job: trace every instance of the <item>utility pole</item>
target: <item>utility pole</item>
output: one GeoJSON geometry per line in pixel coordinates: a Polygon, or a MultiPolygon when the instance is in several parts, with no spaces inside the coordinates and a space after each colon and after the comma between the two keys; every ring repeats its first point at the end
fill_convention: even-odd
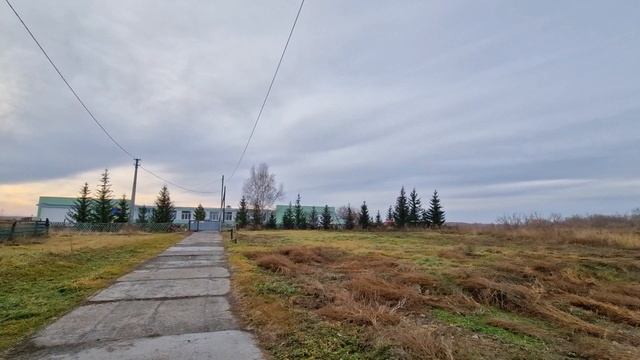
{"type": "Polygon", "coordinates": [[[223,189],[223,202],[222,200],[223,206],[222,204],[223,208],[222,214],[225,215],[226,213],[226,184],[223,189]]]}
{"type": "Polygon", "coordinates": [[[221,202],[220,221],[220,231],[222,231],[223,222],[224,214],[224,188],[225,190],[224,181],[224,175],[222,175],[221,195],[221,202]]]}
{"type": "Polygon", "coordinates": [[[137,176],[140,159],[136,157],[135,162],[135,166],[133,182],[131,198],[131,205],[129,214],[129,218],[128,220],[129,224],[133,224],[134,220],[135,205],[135,201],[137,182],[137,176]]]}

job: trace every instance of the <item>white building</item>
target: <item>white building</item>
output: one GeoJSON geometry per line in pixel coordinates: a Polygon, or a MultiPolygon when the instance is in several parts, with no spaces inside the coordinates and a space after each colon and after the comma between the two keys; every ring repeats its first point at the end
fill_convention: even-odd
{"type": "MultiPolygon", "coordinates": [[[[51,222],[62,222],[69,221],[68,215],[77,198],[67,197],[59,197],[41,196],[37,205],[37,218],[44,220],[48,218],[51,222]]],[[[179,224],[188,224],[190,220],[195,220],[194,214],[196,207],[189,207],[175,206],[175,210],[174,223],[179,224]]],[[[209,208],[205,207],[206,220],[215,221],[220,221],[221,212],[221,208],[209,208]]],[[[235,223],[237,209],[227,206],[224,211],[224,221],[226,224],[235,223]]],[[[135,206],[134,213],[134,219],[137,219],[139,210],[145,204],[141,204],[135,206]]],[[[153,206],[145,206],[149,209],[148,212],[149,216],[151,215],[153,206]]],[[[114,213],[117,213],[116,205],[118,200],[114,200],[114,213]]]]}

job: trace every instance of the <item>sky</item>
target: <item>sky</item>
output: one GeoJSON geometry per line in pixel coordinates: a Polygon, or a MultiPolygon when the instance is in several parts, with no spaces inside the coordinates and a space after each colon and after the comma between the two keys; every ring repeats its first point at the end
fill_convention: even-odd
{"type": "MultiPolygon", "coordinates": [[[[359,206],[365,200],[371,210],[385,212],[403,186],[416,189],[425,202],[437,188],[449,221],[490,222],[502,215],[516,213],[562,214],[627,213],[640,204],[640,1],[375,1],[307,0],[260,123],[235,177],[229,179],[251,130],[300,2],[289,0],[251,1],[74,1],[14,0],[13,4],[65,76],[109,132],[150,169],[173,182],[204,191],[219,191],[221,174],[227,174],[227,204],[237,205],[250,166],[266,162],[287,193],[280,203],[292,202],[299,192],[305,205],[359,206]]],[[[75,196],[85,180],[95,190],[102,170],[110,169],[115,195],[130,194],[134,162],[113,145],[87,115],[29,37],[5,2],[0,3],[0,215],[35,215],[39,195],[75,196]]],[[[193,194],[168,185],[176,205],[220,206],[219,194],[193,194]]],[[[151,204],[163,182],[142,171],[139,175],[137,203],[151,204]]]]}

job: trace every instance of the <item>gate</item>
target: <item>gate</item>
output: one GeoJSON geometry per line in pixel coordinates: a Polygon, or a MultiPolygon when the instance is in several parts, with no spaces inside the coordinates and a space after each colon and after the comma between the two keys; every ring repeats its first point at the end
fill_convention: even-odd
{"type": "Polygon", "coordinates": [[[219,231],[220,229],[220,222],[218,221],[212,221],[208,220],[200,221],[190,220],[189,223],[189,231],[219,231]]]}

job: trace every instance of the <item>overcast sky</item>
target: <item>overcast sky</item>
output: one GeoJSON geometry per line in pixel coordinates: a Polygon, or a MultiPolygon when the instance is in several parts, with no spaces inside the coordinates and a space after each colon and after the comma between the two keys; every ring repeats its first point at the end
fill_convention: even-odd
{"type": "MultiPolygon", "coordinates": [[[[365,199],[372,209],[384,211],[393,202],[401,186],[415,187],[425,199],[437,187],[450,221],[494,221],[498,216],[514,212],[624,213],[640,205],[640,1],[380,1],[308,0],[255,136],[235,178],[228,185],[228,203],[237,205],[242,184],[252,164],[266,162],[286,188],[285,204],[301,192],[304,205],[359,205],[365,199]]],[[[184,186],[205,190],[218,190],[220,174],[230,175],[247,138],[299,4],[292,0],[248,1],[14,1],[14,5],[67,78],[114,137],[142,160],[143,165],[184,186]]],[[[5,3],[0,3],[0,215],[35,214],[38,195],[74,196],[86,180],[94,189],[102,169],[110,168],[116,193],[130,195],[133,162],[106,139],[66,88],[5,3]]],[[[169,186],[177,205],[219,205],[219,195],[191,195],[169,186]]],[[[162,183],[142,171],[139,183],[139,202],[151,204],[162,183]]]]}

